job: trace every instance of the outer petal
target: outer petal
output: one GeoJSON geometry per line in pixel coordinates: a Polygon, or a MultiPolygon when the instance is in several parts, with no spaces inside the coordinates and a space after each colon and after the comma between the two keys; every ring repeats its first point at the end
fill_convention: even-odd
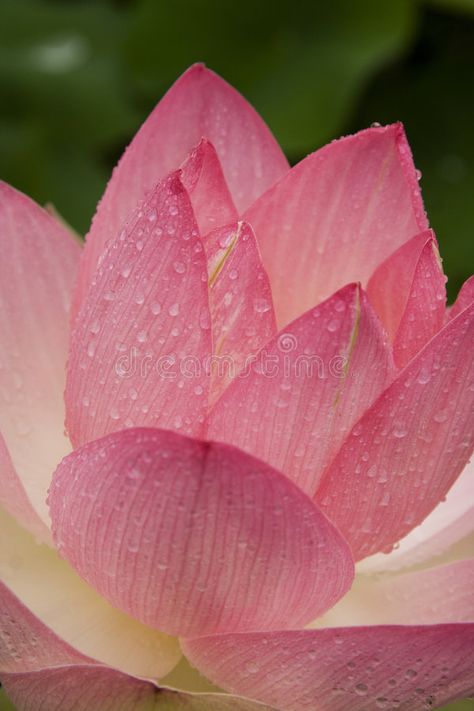
{"type": "Polygon", "coordinates": [[[210,321],[207,288],[206,258],[198,236],[189,199],[177,174],[173,174],[158,185],[136,212],[126,228],[105,254],[73,331],[66,389],[67,426],[75,446],[111,431],[135,425],[153,424],[197,434],[202,431],[210,382],[201,363],[211,352],[210,321]]]}
{"type": "Polygon", "coordinates": [[[242,693],[289,711],[362,711],[367,709],[396,708],[402,711],[421,711],[427,708],[436,708],[452,700],[470,695],[474,692],[474,624],[450,624],[431,626],[384,626],[226,635],[186,640],[182,644],[185,655],[211,680],[236,693],[242,693]]]}
{"type": "MultiPolygon", "coordinates": [[[[55,219],[25,196],[0,181],[0,392],[2,396],[2,406],[0,410],[0,429],[4,437],[16,471],[20,477],[26,493],[37,513],[44,522],[49,522],[45,503],[46,493],[53,468],[69,449],[67,439],[63,436],[64,422],[63,394],[65,365],[67,350],[69,295],[74,281],[80,253],[79,245],[55,219]]],[[[2,486],[5,496],[6,486],[3,477],[11,476],[2,470],[2,486]]],[[[37,530],[36,517],[32,517],[32,530],[37,530]]]]}
{"type": "Polygon", "coordinates": [[[325,302],[292,323],[263,349],[252,366],[243,371],[219,400],[210,414],[209,434],[211,438],[230,442],[269,463],[282,471],[307,493],[314,494],[322,474],[353,424],[387,385],[393,374],[391,356],[384,333],[363,292],[355,285],[349,285],[325,302]]]}
{"type": "Polygon", "coordinates": [[[209,293],[213,338],[212,374],[213,378],[212,397],[213,401],[228,383],[276,333],[276,325],[271,291],[267,275],[263,267],[253,231],[246,223],[241,222],[228,225],[213,232],[207,236],[205,243],[208,262],[209,284],[209,293]]]}
{"type": "Polygon", "coordinates": [[[159,687],[151,682],[131,677],[106,667],[80,665],[52,668],[28,674],[6,674],[4,681],[5,687],[10,697],[22,711],[95,711],[275,711],[272,707],[245,698],[224,694],[191,694],[164,687],[159,687]]]}
{"type": "Polygon", "coordinates": [[[420,525],[410,531],[390,554],[377,554],[362,561],[358,567],[362,572],[390,571],[425,563],[431,559],[457,552],[452,547],[474,532],[474,460],[466,466],[445,497],[420,525]]]}
{"type": "Polygon", "coordinates": [[[91,443],[65,458],[56,472],[49,496],[54,536],[61,551],[81,575],[114,604],[145,623],[174,634],[194,635],[225,630],[268,628],[304,623],[330,606],[350,587],[354,568],[345,542],[309,499],[277,471],[231,447],[188,439],[167,431],[142,429],[118,432],[91,443]]]}
{"type": "Polygon", "coordinates": [[[200,234],[205,235],[209,232],[236,219],[238,215],[227,186],[217,154],[212,144],[204,138],[192,152],[181,167],[181,179],[190,197],[200,234]]]}
{"type": "Polygon", "coordinates": [[[0,497],[0,504],[18,521],[26,528],[34,534],[37,539],[49,544],[52,542],[49,529],[36,512],[27,496],[24,488],[14,468],[8,450],[0,433],[0,474],[1,478],[0,497]]]}
{"type": "Polygon", "coordinates": [[[459,622],[474,622],[474,558],[428,569],[396,575],[375,576],[365,575],[358,575],[350,592],[326,614],[313,624],[319,628],[356,625],[401,624],[409,625],[432,624],[459,622]]]}
{"type": "Polygon", "coordinates": [[[246,699],[218,694],[188,694],[157,686],[153,683],[126,675],[115,669],[102,666],[79,654],[57,637],[6,589],[0,583],[0,670],[2,681],[9,695],[21,711],[144,711],[185,709],[191,711],[213,710],[218,711],[268,711],[268,707],[246,699]]]}
{"type": "Polygon", "coordinates": [[[423,520],[445,496],[469,459],[473,444],[474,392],[473,361],[469,356],[474,346],[474,303],[444,327],[413,360],[354,427],[327,471],[316,496],[317,500],[349,541],[355,558],[359,559],[376,552],[387,550],[423,520]]]}
{"type": "Polygon", "coordinates": [[[367,291],[370,300],[386,328],[394,345],[394,357],[398,366],[403,367],[435,334],[442,327],[445,317],[445,305],[446,295],[445,286],[446,278],[443,273],[435,238],[431,230],[417,235],[402,246],[376,269],[368,284],[367,291]]]}
{"type": "Polygon", "coordinates": [[[273,289],[279,324],[284,325],[350,281],[360,281],[365,284],[378,264],[407,240],[428,227],[409,148],[401,124],[381,128],[372,128],[332,143],[304,159],[246,211],[244,217],[254,228],[273,289]]]}
{"type": "Polygon", "coordinates": [[[195,65],[188,70],[172,87],[157,106],[135,137],[114,172],[99,206],[88,237],[77,296],[79,303],[85,294],[107,240],[114,239],[137,202],[162,178],[170,171],[179,167],[193,147],[204,137],[210,140],[217,151],[227,183],[239,212],[243,210],[288,170],[288,163],[263,121],[248,103],[222,79],[201,65],[195,65]]]}
{"type": "Polygon", "coordinates": [[[181,654],[176,640],[145,626],[114,608],[91,588],[51,549],[35,544],[31,537],[2,512],[0,519],[2,535],[0,542],[0,637],[13,639],[15,644],[20,643],[14,629],[6,628],[11,622],[31,625],[21,633],[27,642],[40,636],[35,626],[48,628],[48,646],[44,640],[29,651],[29,656],[21,650],[14,654],[7,646],[6,652],[10,663],[19,665],[18,671],[36,669],[63,663],[77,663],[77,659],[93,659],[133,674],[154,678],[166,675],[179,661],[181,654]],[[60,637],[62,648],[67,647],[69,656],[58,655],[56,641],[51,652],[47,652],[51,639],[57,640],[56,635],[60,637]],[[22,614],[23,605],[29,610],[27,618],[22,614]],[[37,661],[34,667],[30,665],[30,655],[37,661]]]}

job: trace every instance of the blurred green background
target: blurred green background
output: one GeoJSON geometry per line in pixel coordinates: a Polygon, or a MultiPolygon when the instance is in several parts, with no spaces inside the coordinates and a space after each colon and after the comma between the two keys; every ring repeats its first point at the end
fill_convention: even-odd
{"type": "MultiPolygon", "coordinates": [[[[108,177],[123,148],[165,90],[189,64],[202,60],[236,86],[262,114],[293,163],[333,138],[377,122],[404,121],[422,179],[421,184],[430,220],[440,240],[451,300],[464,279],[474,270],[474,173],[474,0],[330,0],[272,0],[67,0],[0,0],[0,177],[44,203],[51,202],[62,215],[80,233],[85,233],[108,177]]],[[[474,702],[467,701],[450,709],[474,710],[474,702]]],[[[0,699],[0,709],[8,709],[7,702],[0,699]]]]}
{"type": "Polygon", "coordinates": [[[403,119],[422,175],[422,187],[428,212],[441,244],[452,297],[473,268],[474,248],[472,229],[474,214],[474,94],[471,87],[474,68],[474,0],[332,0],[328,2],[313,0],[226,0],[0,0],[0,176],[43,203],[51,202],[80,233],[86,232],[96,203],[122,150],[163,92],[188,65],[198,60],[206,62],[245,94],[265,118],[293,163],[331,139],[373,123],[403,119]]]}

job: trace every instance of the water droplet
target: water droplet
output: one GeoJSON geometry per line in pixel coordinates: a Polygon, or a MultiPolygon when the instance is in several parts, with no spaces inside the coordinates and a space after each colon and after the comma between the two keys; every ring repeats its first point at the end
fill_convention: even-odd
{"type": "Polygon", "coordinates": [[[255,312],[260,313],[264,313],[270,310],[270,305],[267,300],[262,298],[259,298],[254,300],[254,308],[255,312]]]}
{"type": "Polygon", "coordinates": [[[245,668],[247,672],[253,674],[258,672],[260,668],[257,662],[253,661],[251,661],[246,663],[245,668]]]}
{"type": "Polygon", "coordinates": [[[124,278],[128,278],[131,272],[131,266],[126,266],[121,269],[121,274],[124,278]]]}
{"type": "Polygon", "coordinates": [[[229,273],[229,279],[234,280],[236,280],[238,277],[238,272],[236,269],[232,269],[229,273]]]}
{"type": "Polygon", "coordinates": [[[366,684],[362,683],[358,683],[355,687],[355,691],[357,695],[361,696],[365,696],[368,692],[368,688],[366,684]]]}
{"type": "Polygon", "coordinates": [[[120,415],[117,409],[116,408],[112,408],[110,411],[110,415],[111,419],[116,420],[118,420],[120,416],[120,415]]]}
{"type": "Polygon", "coordinates": [[[179,261],[175,261],[177,262],[174,262],[173,267],[176,273],[181,274],[185,273],[186,269],[186,267],[184,263],[179,261]]]}
{"type": "Polygon", "coordinates": [[[393,430],[393,436],[400,439],[406,437],[407,433],[408,434],[407,430],[402,427],[396,426],[393,430]]]}
{"type": "Polygon", "coordinates": [[[176,316],[178,315],[180,310],[180,306],[178,303],[174,303],[169,307],[168,312],[170,316],[176,316]]]}
{"type": "Polygon", "coordinates": [[[327,326],[327,330],[330,332],[334,332],[338,330],[340,323],[341,322],[337,319],[333,319],[328,322],[327,326]]]}
{"type": "Polygon", "coordinates": [[[157,302],[153,302],[150,308],[153,315],[158,315],[161,311],[161,304],[157,302]]]}
{"type": "Polygon", "coordinates": [[[143,250],[144,244],[142,240],[137,240],[135,244],[136,250],[140,252],[143,250]]]}
{"type": "Polygon", "coordinates": [[[418,376],[417,382],[423,385],[429,382],[431,378],[431,374],[426,368],[422,368],[418,376]]]}
{"type": "Polygon", "coordinates": [[[144,331],[139,331],[137,335],[137,340],[142,343],[146,342],[147,338],[147,333],[144,331]]]}

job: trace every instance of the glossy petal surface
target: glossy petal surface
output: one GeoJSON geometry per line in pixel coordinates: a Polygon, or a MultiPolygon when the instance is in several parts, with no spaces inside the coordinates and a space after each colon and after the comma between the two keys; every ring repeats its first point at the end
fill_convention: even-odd
{"type": "Polygon", "coordinates": [[[454,699],[470,695],[474,692],[474,623],[429,626],[384,626],[227,635],[184,640],[183,652],[206,676],[226,689],[245,694],[288,711],[357,711],[395,707],[404,711],[421,711],[427,708],[440,706],[454,699]]]}
{"type": "Polygon", "coordinates": [[[70,448],[64,434],[64,412],[63,395],[67,347],[70,292],[76,275],[80,252],[79,243],[49,214],[25,196],[4,183],[0,183],[0,362],[0,390],[2,401],[0,412],[0,430],[6,442],[14,467],[35,510],[44,523],[48,525],[48,515],[45,502],[47,489],[53,470],[58,462],[70,448]]]}
{"type": "Polygon", "coordinates": [[[468,357],[474,346],[474,304],[446,325],[410,363],[353,428],[328,470],[315,498],[349,541],[356,560],[376,552],[387,550],[423,520],[444,497],[470,458],[473,444],[474,392],[473,358],[468,357]]]}
{"type": "Polygon", "coordinates": [[[171,633],[191,636],[218,631],[300,625],[331,606],[350,587],[354,568],[345,542],[305,495],[274,469],[228,445],[198,442],[167,431],[144,429],[118,432],[91,443],[64,459],[57,471],[49,494],[54,536],[61,552],[84,578],[114,604],[146,624],[171,633]]]}
{"type": "Polygon", "coordinates": [[[72,440],[76,446],[108,432],[131,426],[149,424],[199,434],[204,426],[209,380],[201,363],[211,352],[211,339],[207,284],[206,258],[197,231],[190,202],[177,174],[172,174],[155,188],[143,205],[138,208],[125,229],[104,256],[72,334],[66,393],[67,425],[72,440]]]}
{"type": "Polygon", "coordinates": [[[218,76],[201,65],[195,65],[178,79],[148,118],[124,154],[113,174],[98,209],[89,234],[76,297],[78,305],[84,298],[101,254],[108,240],[115,239],[132,209],[167,173],[178,168],[203,137],[208,139],[215,147],[237,209],[241,212],[288,170],[287,161],[264,122],[242,96],[218,76]]]}
{"type": "Polygon", "coordinates": [[[386,386],[393,375],[391,356],[384,333],[363,292],[355,285],[349,285],[322,304],[300,317],[266,345],[255,361],[235,380],[210,413],[209,436],[214,439],[230,442],[279,469],[310,495],[314,494],[322,474],[353,424],[386,386]]]}
{"type": "Polygon", "coordinates": [[[283,326],[348,282],[360,280],[364,286],[379,263],[414,235],[428,228],[410,151],[401,124],[386,127],[372,128],[331,143],[303,160],[247,210],[244,217],[254,229],[271,282],[279,324],[283,326]]]}

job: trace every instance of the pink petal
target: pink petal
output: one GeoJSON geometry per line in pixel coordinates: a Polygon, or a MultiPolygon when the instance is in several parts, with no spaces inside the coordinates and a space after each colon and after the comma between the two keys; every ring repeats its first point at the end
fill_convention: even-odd
{"type": "Polygon", "coordinates": [[[210,231],[237,219],[238,215],[227,186],[219,159],[213,145],[204,138],[190,154],[181,168],[181,179],[190,197],[200,234],[205,235],[210,231]]]}
{"type": "Polygon", "coordinates": [[[182,641],[183,650],[190,661],[215,683],[235,693],[241,693],[288,711],[363,711],[369,709],[397,708],[406,711],[417,711],[440,706],[452,700],[470,695],[474,692],[474,623],[429,626],[385,626],[221,635],[182,641]]]}
{"type": "MultiPolygon", "coordinates": [[[[392,342],[394,341],[410,300],[410,295],[415,287],[415,273],[419,270],[417,281],[423,276],[421,270],[422,256],[431,256],[433,251],[429,249],[429,245],[436,245],[433,231],[429,230],[416,235],[405,243],[379,265],[369,280],[367,287],[367,294],[377,314],[382,321],[392,342]]],[[[444,290],[444,281],[442,286],[444,290]]]]}
{"type": "Polygon", "coordinates": [[[12,516],[41,541],[47,543],[52,543],[50,531],[43,521],[36,512],[26,494],[24,487],[13,466],[10,455],[3,438],[0,433],[0,503],[8,513],[12,516]]]}
{"type": "Polygon", "coordinates": [[[393,624],[433,624],[474,621],[474,559],[456,562],[423,570],[396,575],[375,576],[365,575],[357,575],[355,582],[349,593],[321,618],[312,623],[319,628],[339,626],[393,624]]]}
{"type": "Polygon", "coordinates": [[[53,533],[61,552],[87,581],[116,606],[149,625],[173,634],[194,635],[222,630],[261,629],[303,624],[335,603],[352,582],[353,567],[346,543],[308,498],[277,471],[231,447],[188,439],[167,431],[146,429],[120,431],[85,446],[64,459],[55,474],[50,494],[53,533]]]}
{"type": "Polygon", "coordinates": [[[210,413],[209,436],[214,439],[230,442],[281,470],[308,494],[313,495],[322,474],[353,424],[387,385],[393,374],[391,358],[384,333],[363,292],[355,285],[349,285],[329,299],[291,324],[264,348],[254,363],[237,377],[210,413]]]}
{"type": "Polygon", "coordinates": [[[150,711],[159,696],[159,704],[170,711],[181,709],[192,711],[268,711],[268,707],[239,697],[216,694],[188,694],[157,686],[152,682],[130,676],[112,668],[96,664],[85,656],[79,654],[52,633],[13,595],[0,582],[0,671],[2,682],[9,696],[21,711],[150,711]]]}
{"type": "MultiPolygon", "coordinates": [[[[442,556],[456,554],[458,548],[452,549],[455,545],[474,532],[474,461],[471,461],[452,486],[444,500],[440,502],[421,524],[410,531],[390,554],[377,554],[362,561],[358,568],[364,572],[389,571],[421,564],[429,560],[442,556]]],[[[460,543],[461,553],[464,545],[460,543]]]]}
{"type": "Polygon", "coordinates": [[[445,286],[446,279],[443,273],[439,253],[434,239],[430,239],[425,245],[420,255],[414,274],[405,309],[400,322],[393,344],[394,358],[398,367],[403,368],[439,330],[443,325],[445,318],[446,291],[445,286]]]}
{"type": "Polygon", "coordinates": [[[115,238],[133,208],[156,183],[172,170],[178,168],[202,137],[207,138],[215,148],[237,209],[241,212],[288,170],[288,163],[264,122],[242,96],[218,76],[201,65],[194,65],[175,83],[156,107],[134,138],[115,170],[100,203],[88,237],[78,290],[78,302],[84,298],[101,254],[108,240],[115,238]]]}
{"type": "MultiPolygon", "coordinates": [[[[59,558],[56,551],[37,545],[30,535],[0,510],[0,579],[5,587],[0,589],[0,619],[3,612],[6,617],[0,623],[0,638],[7,623],[13,619],[17,625],[26,625],[28,620],[33,620],[22,634],[27,641],[42,637],[33,625],[48,629],[48,638],[60,639],[72,655],[72,662],[80,656],[139,676],[157,678],[168,674],[179,661],[181,654],[177,640],[143,625],[115,608],[82,580],[66,561],[59,558]],[[17,606],[27,609],[27,619],[15,612],[9,612],[8,596],[17,599],[17,606]]],[[[38,668],[58,663],[70,663],[63,658],[49,657],[38,661],[38,668]]],[[[26,670],[26,654],[16,657],[7,652],[12,662],[19,665],[18,671],[26,670]]],[[[49,649],[44,640],[30,653],[35,656],[49,649]]],[[[54,655],[58,651],[54,645],[54,655]]]]}
{"type": "MultiPolygon", "coordinates": [[[[47,524],[49,519],[45,503],[46,493],[52,472],[57,463],[70,448],[63,434],[64,424],[63,392],[68,333],[68,315],[71,285],[74,281],[80,253],[79,244],[53,217],[22,194],[0,181],[0,330],[1,334],[0,351],[0,387],[3,402],[0,414],[0,429],[23,487],[38,516],[47,524]]],[[[8,506],[11,511],[18,501],[18,487],[8,488],[15,498],[8,506]]],[[[2,477],[11,479],[11,473],[3,471],[2,477]]],[[[4,497],[8,495],[3,481],[4,497]]],[[[37,529],[32,518],[32,528],[37,529]]]]}
{"type": "Polygon", "coordinates": [[[388,550],[424,519],[445,496],[469,459],[473,447],[474,413],[474,387],[472,358],[468,357],[474,346],[474,304],[443,328],[411,362],[355,426],[327,471],[315,498],[349,541],[355,558],[359,559],[376,552],[388,550]]]}
{"type": "Polygon", "coordinates": [[[212,361],[213,387],[212,400],[216,398],[228,383],[245,365],[276,333],[276,325],[271,291],[267,276],[263,267],[253,231],[245,222],[231,224],[216,230],[207,236],[205,243],[208,262],[209,284],[209,294],[213,336],[213,357],[212,361]]]}
{"type": "Polygon", "coordinates": [[[275,300],[278,320],[281,325],[286,324],[348,282],[359,281],[365,284],[378,264],[416,233],[428,228],[411,154],[402,126],[395,124],[387,127],[372,128],[331,143],[303,160],[247,210],[244,216],[254,229],[270,279],[275,300]]]}
{"type": "Polygon", "coordinates": [[[211,339],[207,284],[206,258],[197,231],[190,202],[177,174],[173,174],[155,188],[104,256],[72,333],[66,392],[67,426],[75,446],[109,432],[134,425],[153,424],[195,434],[201,433],[207,408],[208,378],[201,363],[211,352],[211,339]]]}
{"type": "Polygon", "coordinates": [[[472,276],[466,280],[460,290],[457,298],[454,304],[448,311],[448,321],[455,317],[466,308],[474,301],[474,276],[472,276]]]}
{"type": "Polygon", "coordinates": [[[80,665],[45,669],[31,674],[6,674],[3,681],[10,698],[24,711],[151,711],[158,708],[164,711],[278,711],[273,708],[255,701],[232,695],[208,693],[196,694],[183,692],[164,687],[159,687],[153,682],[128,676],[110,668],[104,667],[80,665]]]}

